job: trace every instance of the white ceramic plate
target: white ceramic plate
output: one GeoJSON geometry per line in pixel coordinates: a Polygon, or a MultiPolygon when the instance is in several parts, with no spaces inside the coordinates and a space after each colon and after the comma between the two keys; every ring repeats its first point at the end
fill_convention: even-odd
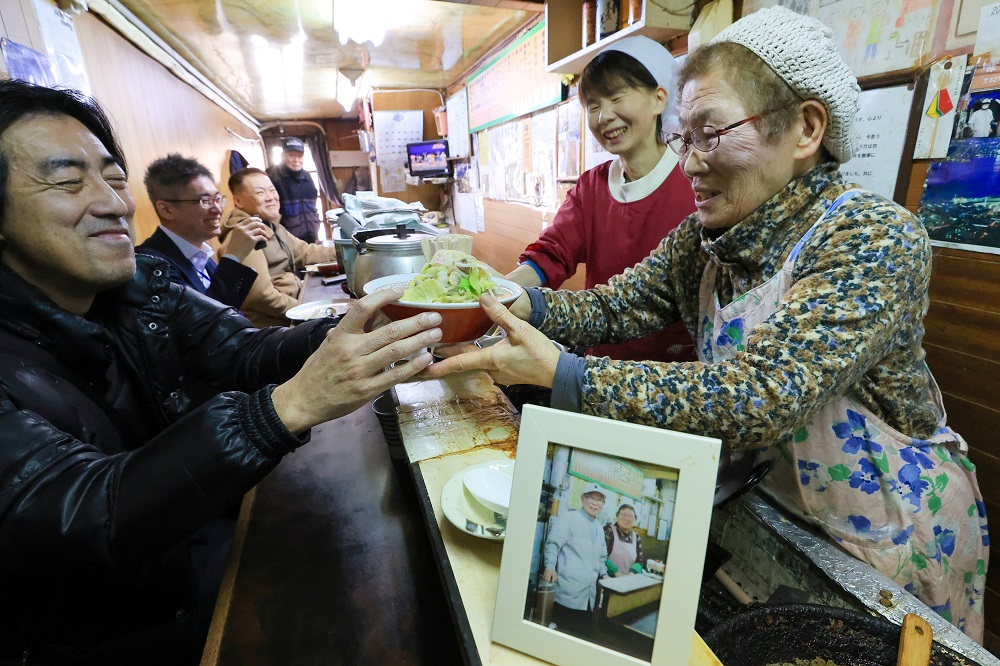
{"type": "Polygon", "coordinates": [[[442,509],[447,519],[460,530],[471,535],[489,540],[503,540],[506,529],[506,517],[486,507],[473,496],[464,485],[464,477],[471,470],[493,467],[509,474],[513,474],[513,461],[506,459],[500,459],[477,464],[463,470],[453,476],[445,485],[442,491],[441,503],[442,509]]]}
{"type": "Polygon", "coordinates": [[[512,475],[505,469],[498,469],[499,464],[485,467],[478,466],[468,470],[463,478],[463,483],[466,489],[477,500],[489,509],[505,517],[508,515],[512,483],[512,475]]]}
{"type": "Polygon", "coordinates": [[[292,308],[286,312],[286,317],[291,320],[296,321],[304,321],[329,316],[339,316],[345,314],[350,308],[352,303],[345,301],[339,301],[331,299],[314,301],[301,304],[292,308]]]}

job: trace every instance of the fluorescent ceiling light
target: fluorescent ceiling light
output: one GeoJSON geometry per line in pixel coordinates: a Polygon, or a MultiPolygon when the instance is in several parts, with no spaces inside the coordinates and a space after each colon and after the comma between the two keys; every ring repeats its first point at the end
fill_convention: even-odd
{"type": "Polygon", "coordinates": [[[338,35],[341,45],[346,45],[349,40],[361,44],[369,40],[375,48],[382,44],[387,30],[397,25],[404,25],[410,22],[415,3],[411,0],[335,0],[333,4],[333,26],[338,35]]]}

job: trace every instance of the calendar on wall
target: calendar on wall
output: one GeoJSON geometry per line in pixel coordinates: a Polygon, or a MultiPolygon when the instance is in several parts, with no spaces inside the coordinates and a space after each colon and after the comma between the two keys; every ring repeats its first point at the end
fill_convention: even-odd
{"type": "Polygon", "coordinates": [[[395,168],[402,168],[405,164],[407,156],[406,144],[423,141],[423,118],[424,112],[420,110],[389,110],[387,111],[374,111],[373,118],[375,142],[376,162],[380,167],[395,168]]]}
{"type": "Polygon", "coordinates": [[[569,468],[569,474],[573,476],[597,483],[611,490],[638,500],[642,495],[644,475],[640,469],[625,460],[579,449],[573,449],[570,457],[569,468]]]}
{"type": "Polygon", "coordinates": [[[559,75],[545,72],[547,65],[544,20],[500,53],[497,57],[471,77],[467,83],[470,131],[474,133],[497,124],[522,116],[536,110],[561,102],[562,86],[559,75]]]}

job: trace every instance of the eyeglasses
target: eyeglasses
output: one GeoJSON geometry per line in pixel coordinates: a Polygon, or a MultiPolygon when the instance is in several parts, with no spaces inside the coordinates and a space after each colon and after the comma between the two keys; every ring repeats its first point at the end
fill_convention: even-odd
{"type": "Polygon", "coordinates": [[[227,201],[227,195],[216,195],[215,197],[205,196],[198,199],[170,200],[161,200],[170,203],[197,203],[204,209],[210,209],[214,204],[220,207],[224,207],[227,201]]]}
{"type": "Polygon", "coordinates": [[[707,125],[695,128],[682,134],[672,133],[666,137],[666,143],[675,153],[681,156],[685,155],[692,145],[701,152],[710,152],[719,146],[721,136],[744,124],[760,119],[780,109],[772,109],[728,125],[722,128],[707,125]]]}

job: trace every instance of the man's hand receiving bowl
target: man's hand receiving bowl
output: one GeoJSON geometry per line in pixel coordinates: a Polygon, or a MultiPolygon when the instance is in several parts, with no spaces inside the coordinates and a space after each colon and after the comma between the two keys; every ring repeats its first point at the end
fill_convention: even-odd
{"type": "Polygon", "coordinates": [[[448,351],[456,354],[432,364],[420,375],[425,378],[439,378],[452,373],[473,370],[485,370],[497,383],[505,385],[528,384],[551,388],[560,352],[545,335],[513,314],[495,298],[487,293],[480,298],[481,307],[493,322],[501,326],[507,334],[506,338],[495,344],[483,349],[473,346],[448,351]]]}

